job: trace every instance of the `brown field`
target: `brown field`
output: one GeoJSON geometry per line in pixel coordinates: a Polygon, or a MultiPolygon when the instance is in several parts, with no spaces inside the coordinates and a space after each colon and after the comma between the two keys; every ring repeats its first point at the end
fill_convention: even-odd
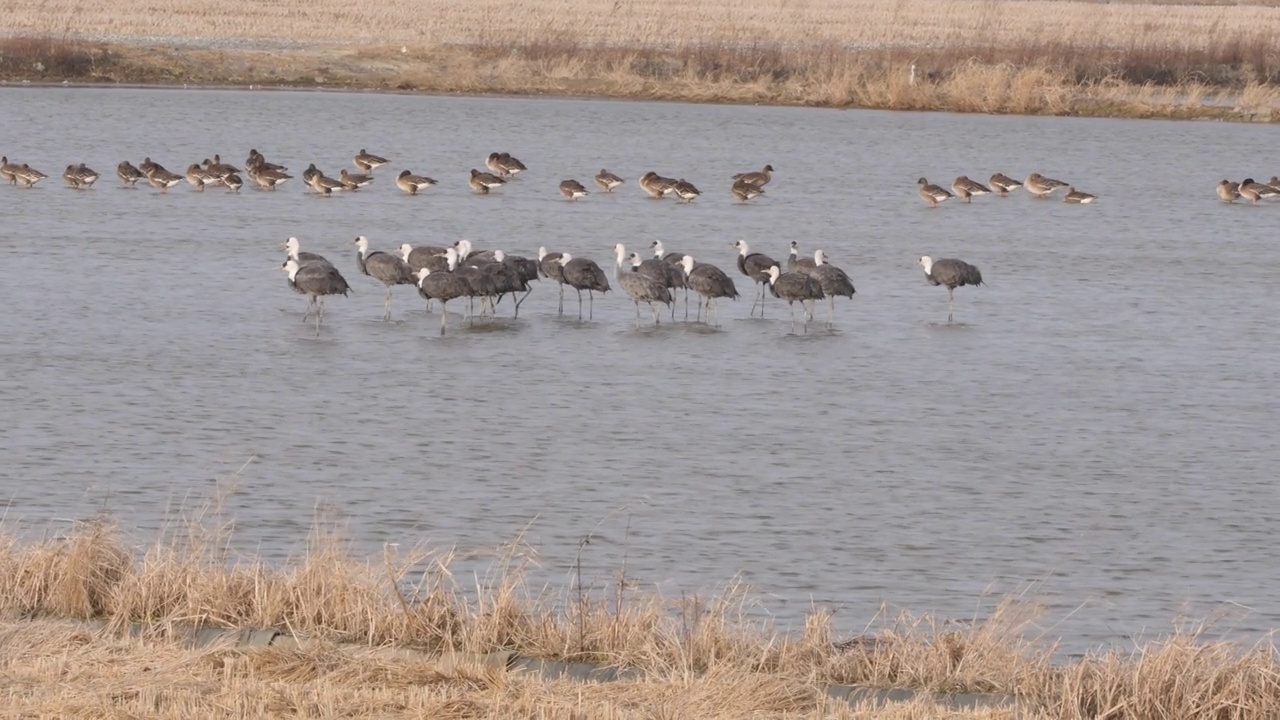
{"type": "Polygon", "coordinates": [[[622,574],[607,587],[534,590],[524,582],[524,550],[510,547],[496,559],[492,573],[474,586],[462,586],[449,574],[450,554],[388,548],[381,557],[353,558],[334,537],[312,536],[305,555],[278,567],[234,555],[221,527],[199,521],[144,548],[132,548],[110,524],[97,521],[77,525],[67,536],[32,542],[0,535],[0,664],[6,708],[21,715],[164,717],[232,715],[602,718],[870,717],[873,711],[826,699],[822,688],[832,684],[1013,695],[1021,705],[959,714],[923,698],[875,717],[1067,718],[1272,718],[1280,716],[1280,664],[1269,642],[1252,648],[1207,641],[1194,633],[1175,633],[1127,652],[1111,651],[1055,665],[1052,642],[1032,629],[1036,614],[1030,604],[1012,597],[984,618],[960,622],[882,613],[857,637],[837,637],[826,611],[813,611],[798,634],[782,634],[750,618],[751,600],[745,588],[731,585],[717,596],[668,598],[638,588],[622,574]],[[534,657],[593,662],[633,669],[638,676],[614,682],[577,684],[448,660],[499,651],[534,657]],[[194,625],[235,628],[278,628],[305,642],[286,647],[187,647],[174,629],[194,625]]]}
{"type": "Polygon", "coordinates": [[[140,3],[0,0],[9,40],[0,40],[0,77],[8,80],[236,84],[378,88],[440,92],[550,94],[978,112],[1268,119],[1280,102],[1280,9],[1273,3],[1171,4],[1061,0],[727,0],[689,0],[676,4],[644,4],[614,0],[480,0],[464,3],[352,3],[335,0],[211,0],[199,3],[147,0],[140,3]]]}

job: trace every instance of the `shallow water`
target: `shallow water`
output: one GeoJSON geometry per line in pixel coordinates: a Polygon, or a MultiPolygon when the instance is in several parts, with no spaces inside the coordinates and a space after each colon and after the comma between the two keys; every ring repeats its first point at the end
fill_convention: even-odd
{"type": "Polygon", "coordinates": [[[0,480],[10,523],[42,534],[106,509],[146,542],[179,509],[191,510],[221,488],[241,546],[275,559],[299,552],[317,515],[339,519],[362,553],[385,543],[455,545],[468,557],[455,571],[488,567],[496,548],[519,534],[539,552],[537,579],[565,583],[584,537],[583,575],[603,581],[623,566],[642,584],[668,591],[713,590],[740,573],[785,624],[815,605],[833,608],[844,628],[862,628],[882,602],[964,618],[983,613],[1001,594],[1026,588],[1050,607],[1045,623],[1073,649],[1168,630],[1178,614],[1230,613],[1218,628],[1253,638],[1280,623],[1280,579],[1270,572],[1277,444],[1276,207],[1223,206],[1212,191],[1220,178],[1271,177],[1256,156],[1277,134],[1273,126],[892,113],[596,101],[288,92],[0,88],[1,152],[53,176],[31,191],[0,185],[4,269],[0,393],[6,412],[0,480]],[[632,305],[614,292],[595,301],[593,321],[579,323],[572,291],[559,318],[554,287],[544,282],[512,318],[468,329],[455,314],[447,337],[411,288],[396,288],[393,323],[381,323],[383,287],[356,271],[351,240],[362,233],[378,248],[459,240],[531,256],[543,245],[609,264],[615,241],[643,251],[654,238],[731,272],[744,299],[721,303],[721,329],[681,322],[635,328],[632,305]],[[393,158],[369,189],[328,200],[304,195],[297,179],[276,193],[118,188],[114,165],[148,155],[176,171],[215,152],[239,165],[252,146],[298,173],[311,161],[335,175],[361,146],[393,158]],[[766,320],[748,318],[753,286],[736,272],[731,244],[739,238],[780,259],[793,238],[851,272],[859,294],[838,304],[834,328],[791,329],[784,306],[770,298],[766,320]],[[1101,196],[1092,207],[1035,201],[1025,193],[927,209],[914,193],[918,175],[946,185],[960,173],[983,179],[998,170],[1020,178],[1035,170],[1101,196]],[[278,246],[292,234],[336,262],[355,293],[331,300],[321,337],[299,320],[306,301],[286,288],[278,246]],[[946,290],[928,285],[915,261],[924,253],[978,264],[989,286],[956,290],[956,324],[946,324],[946,290]],[[531,170],[488,197],[471,195],[464,179],[494,149],[515,153],[531,170]],[[647,199],[635,181],[647,169],[693,181],[705,194],[691,206],[647,199]],[[562,178],[588,180],[603,165],[629,179],[619,192],[569,204],[555,190],[562,178]],[[778,170],[766,196],[743,207],[730,200],[728,176],[769,162],[778,170]],[[81,160],[105,175],[91,192],[63,188],[60,168],[81,160]],[[442,181],[418,198],[402,196],[391,180],[404,167],[442,181]]]}

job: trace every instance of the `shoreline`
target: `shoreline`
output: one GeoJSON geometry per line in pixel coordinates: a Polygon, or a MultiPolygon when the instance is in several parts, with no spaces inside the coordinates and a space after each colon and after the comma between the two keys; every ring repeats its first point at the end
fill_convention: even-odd
{"type": "MultiPolygon", "coordinates": [[[[880,63],[866,73],[836,80],[794,74],[817,49],[768,50],[780,66],[757,68],[756,78],[703,77],[727,62],[718,52],[694,63],[679,50],[644,48],[618,49],[600,56],[570,45],[538,55],[535,48],[515,49],[500,55],[486,46],[454,46],[420,50],[316,45],[292,50],[218,49],[194,44],[161,48],[63,38],[0,38],[0,87],[106,87],[370,92],[413,95],[532,97],[886,110],[906,110],[1011,115],[1280,122],[1280,89],[1263,84],[1237,88],[1205,84],[1137,85],[1122,82],[1072,84],[1062,70],[969,62],[946,77],[915,75],[915,67],[880,63]],[[769,74],[787,76],[770,82],[769,74]]],[[[852,55],[826,59],[828,64],[863,62],[852,55]]]]}
{"type": "MultiPolygon", "coordinates": [[[[1100,649],[1066,661],[1054,659],[1055,641],[1036,626],[1041,612],[1026,597],[1011,595],[984,614],[963,620],[880,611],[858,635],[839,635],[826,608],[812,609],[795,633],[781,633],[770,622],[753,619],[754,592],[737,582],[712,595],[669,597],[642,588],[622,571],[610,583],[537,588],[530,585],[520,546],[507,546],[473,587],[459,585],[450,569],[452,549],[387,545],[380,556],[353,557],[340,537],[313,528],[305,554],[276,566],[230,551],[231,524],[214,510],[165,533],[150,546],[133,547],[107,517],[79,523],[63,534],[31,541],[0,532],[0,668],[23,677],[24,692],[8,696],[47,713],[70,700],[67,675],[118,673],[106,686],[154,685],[148,713],[210,711],[229,695],[266,703],[284,681],[300,693],[322,678],[333,680],[334,701],[361,703],[361,692],[377,690],[381,703],[404,704],[410,688],[458,678],[456,657],[502,667],[472,668],[462,678],[488,677],[488,691],[533,689],[532,708],[567,703],[580,713],[584,692],[617,713],[688,693],[718,699],[691,716],[848,717],[850,698],[859,713],[889,701],[913,710],[908,716],[1094,718],[1123,707],[1134,717],[1274,717],[1280,713],[1280,661],[1271,638],[1249,645],[1208,639],[1204,623],[1121,649],[1100,649]],[[248,671],[276,661],[289,669],[314,668],[287,679],[221,672],[231,660],[248,671]],[[197,695],[172,690],[174,677],[187,677],[212,663],[217,666],[197,695]],[[63,639],[13,642],[13,636],[44,633],[63,639]]],[[[96,701],[119,702],[110,692],[96,701]]]]}

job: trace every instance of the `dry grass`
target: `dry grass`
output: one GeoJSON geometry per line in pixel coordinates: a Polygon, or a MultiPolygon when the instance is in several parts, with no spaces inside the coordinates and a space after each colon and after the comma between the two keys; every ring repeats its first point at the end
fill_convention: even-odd
{"type": "MultiPolygon", "coordinates": [[[[314,535],[304,556],[279,568],[233,555],[221,527],[199,520],[143,550],[132,549],[105,520],[81,524],[64,537],[37,542],[0,539],[0,672],[5,673],[9,705],[31,713],[93,716],[114,703],[148,709],[149,716],[176,717],[223,707],[240,716],[405,714],[423,717],[855,717],[855,711],[828,702],[821,689],[831,683],[955,692],[988,692],[1017,695],[1027,713],[1058,718],[1272,718],[1280,716],[1280,666],[1270,643],[1253,648],[1204,641],[1196,633],[1177,633],[1128,653],[1107,652],[1062,665],[1052,665],[1053,645],[1025,636],[1035,609],[1015,597],[977,621],[956,623],[884,613],[864,636],[836,638],[829,615],[816,610],[797,634],[782,634],[750,618],[751,601],[742,588],[732,585],[713,598],[668,598],[630,588],[624,578],[606,591],[533,592],[525,582],[519,553],[508,553],[476,587],[458,587],[448,572],[450,556],[426,551],[354,559],[333,536],[314,535]],[[442,664],[438,656],[501,650],[532,656],[590,661],[635,669],[638,678],[584,687],[442,664]],[[294,648],[192,650],[180,646],[175,628],[193,623],[207,626],[281,628],[309,642],[294,648]],[[65,624],[66,618],[102,621],[101,632],[65,624]],[[148,628],[140,638],[124,632],[136,622],[148,628]],[[414,648],[419,653],[379,653],[385,647],[414,648]]],[[[916,705],[898,709],[902,717],[945,717],[941,708],[916,705]]],[[[983,717],[1010,717],[1008,709],[990,711],[983,717]]]]}
{"type": "Polygon", "coordinates": [[[166,0],[86,6],[72,0],[51,0],[36,5],[0,0],[0,10],[16,38],[0,42],[0,78],[21,79],[353,86],[448,92],[549,93],[712,101],[1013,113],[1228,117],[1280,105],[1280,8],[1267,4],[1094,3],[1071,0],[777,0],[773,2],[690,0],[673,6],[612,0],[499,0],[433,5],[428,12],[409,2],[352,4],[328,0],[263,2],[214,0],[194,5],[166,0]]]}
{"type": "Polygon", "coordinates": [[[163,640],[131,638],[59,621],[0,622],[0,670],[5,716],[70,718],[317,717],[411,717],[444,720],[467,718],[529,718],[573,720],[651,720],[655,718],[846,718],[1010,720],[1012,710],[957,712],[921,700],[877,708],[854,708],[818,697],[808,683],[726,670],[694,678],[667,677],[595,685],[510,673],[477,664],[446,662],[426,656],[394,655],[323,643],[303,649],[213,647],[194,649],[163,640]]]}

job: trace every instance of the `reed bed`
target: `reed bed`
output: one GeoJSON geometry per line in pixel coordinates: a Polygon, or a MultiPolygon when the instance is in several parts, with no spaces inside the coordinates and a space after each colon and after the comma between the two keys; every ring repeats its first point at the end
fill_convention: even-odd
{"type": "MultiPolygon", "coordinates": [[[[1270,641],[1253,648],[1205,640],[1198,632],[1176,632],[1127,652],[1105,650],[1065,664],[1055,664],[1053,643],[1034,633],[1035,606],[1012,597],[982,617],[959,623],[887,612],[870,619],[866,633],[838,637],[827,612],[814,610],[797,633],[781,633],[754,618],[748,590],[732,584],[714,596],[669,598],[638,588],[623,575],[606,587],[531,588],[518,552],[507,552],[475,586],[461,586],[450,573],[449,552],[392,550],[371,558],[354,558],[336,537],[316,532],[303,555],[278,567],[234,554],[223,526],[199,520],[142,548],[131,547],[110,521],[98,520],[78,525],[62,537],[27,542],[11,534],[0,537],[0,660],[6,674],[8,699],[33,713],[50,712],[63,700],[87,716],[108,702],[135,703],[164,718],[226,705],[247,716],[279,711],[307,715],[401,713],[433,717],[511,717],[503,707],[527,717],[855,717],[872,709],[833,704],[822,691],[830,683],[1017,696],[1020,717],[1087,718],[1272,718],[1280,716],[1280,667],[1270,641]],[[504,651],[530,656],[593,662],[634,669],[636,677],[589,687],[441,666],[440,656],[504,651]],[[189,648],[179,645],[175,628],[192,624],[232,628],[278,628],[310,642],[300,648],[189,648]],[[422,651],[389,658],[371,653],[387,646],[422,651]],[[67,624],[67,620],[96,620],[102,630],[67,624]],[[148,629],[139,637],[125,631],[137,623],[148,629]]],[[[945,717],[951,711],[922,700],[890,717],[945,717]]],[[[1012,717],[1006,707],[957,717],[1012,717]]]]}
{"type": "Polygon", "coordinates": [[[0,41],[0,77],[11,79],[214,83],[357,87],[426,91],[588,95],[701,101],[978,112],[1268,119],[1271,108],[1280,108],[1280,6],[1244,4],[1097,3],[1072,0],[778,0],[774,2],[697,0],[664,6],[600,0],[494,0],[423,7],[407,2],[379,3],[213,0],[195,5],[171,0],[86,6],[65,0],[31,4],[0,0],[11,38],[0,41]]]}

